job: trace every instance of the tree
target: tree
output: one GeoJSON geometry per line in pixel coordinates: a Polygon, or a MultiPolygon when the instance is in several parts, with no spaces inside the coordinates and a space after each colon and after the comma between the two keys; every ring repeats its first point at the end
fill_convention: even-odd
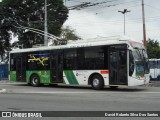
{"type": "MultiPolygon", "coordinates": [[[[14,26],[19,26],[19,25],[36,29],[43,30],[44,30],[44,0],[4,0],[3,1],[0,5],[0,55],[2,56],[6,50],[10,50],[10,44],[11,34],[14,34],[14,36],[18,36],[18,44],[23,46],[25,48],[30,48],[35,44],[43,44],[44,42],[44,36],[34,33],[30,31],[21,29],[18,29],[14,26]]],[[[56,36],[60,35],[61,31],[61,28],[68,16],[68,10],[63,4],[63,0],[47,0],[48,4],[48,28],[48,32],[56,36]]]]}
{"type": "Polygon", "coordinates": [[[74,31],[71,27],[67,26],[66,27],[61,29],[61,33],[60,36],[62,39],[69,40],[76,40],[81,39],[77,34],[76,36],[75,29],[74,31]]]}
{"type": "Polygon", "coordinates": [[[71,26],[66,26],[66,27],[61,29],[61,33],[59,37],[61,40],[59,41],[54,41],[53,43],[53,40],[51,45],[63,45],[68,44],[66,43],[70,40],[76,41],[74,40],[80,40],[81,38],[77,35],[76,34],[75,30],[70,27],[71,26]]]}
{"type": "Polygon", "coordinates": [[[147,42],[147,50],[149,58],[160,58],[160,45],[158,41],[156,40],[148,39],[147,42]]]}

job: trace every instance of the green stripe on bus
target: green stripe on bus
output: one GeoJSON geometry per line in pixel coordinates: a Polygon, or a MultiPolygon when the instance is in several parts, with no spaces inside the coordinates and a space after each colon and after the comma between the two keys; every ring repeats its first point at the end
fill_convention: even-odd
{"type": "Polygon", "coordinates": [[[10,71],[10,80],[16,82],[17,78],[16,75],[16,71],[10,71]]]}
{"type": "Polygon", "coordinates": [[[73,72],[74,71],[68,70],[66,71],[64,71],[66,77],[70,85],[71,84],[79,84],[73,72]]]}

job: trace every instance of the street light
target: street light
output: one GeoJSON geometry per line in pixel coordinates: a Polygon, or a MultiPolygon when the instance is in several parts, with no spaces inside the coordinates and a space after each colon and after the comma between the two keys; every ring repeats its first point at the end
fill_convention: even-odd
{"type": "Polygon", "coordinates": [[[45,34],[44,39],[44,45],[47,46],[48,46],[48,35],[47,37],[48,30],[47,17],[47,0],[45,0],[45,14],[44,27],[45,34]]]}
{"type": "Polygon", "coordinates": [[[128,12],[132,12],[127,10],[127,9],[124,9],[124,11],[117,11],[120,12],[123,14],[124,14],[124,36],[125,34],[125,14],[128,12]]]}

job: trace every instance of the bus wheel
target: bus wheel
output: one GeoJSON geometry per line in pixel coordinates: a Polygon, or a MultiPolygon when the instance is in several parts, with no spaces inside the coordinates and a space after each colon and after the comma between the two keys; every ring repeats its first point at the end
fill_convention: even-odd
{"type": "Polygon", "coordinates": [[[41,86],[40,85],[40,79],[38,75],[33,75],[31,78],[31,85],[35,87],[41,86]]]}
{"type": "Polygon", "coordinates": [[[104,88],[104,81],[102,77],[98,75],[94,75],[92,78],[91,84],[92,88],[96,90],[100,90],[104,88]]]}

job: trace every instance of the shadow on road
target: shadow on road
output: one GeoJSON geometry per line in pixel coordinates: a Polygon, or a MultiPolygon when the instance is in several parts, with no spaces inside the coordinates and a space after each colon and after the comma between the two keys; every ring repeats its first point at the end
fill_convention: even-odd
{"type": "Polygon", "coordinates": [[[81,86],[77,85],[79,86],[64,85],[42,85],[39,87],[33,87],[27,84],[14,84],[14,86],[26,86],[31,87],[36,89],[37,88],[44,88],[42,89],[47,88],[49,88],[54,90],[54,88],[59,89],[67,89],[72,91],[77,90],[87,90],[96,91],[100,91],[105,92],[103,91],[109,92],[107,91],[114,92],[143,92],[148,91],[148,88],[144,86],[128,87],[126,87],[122,86],[124,87],[119,87],[115,89],[108,87],[106,87],[102,90],[93,90],[91,86],[81,86]]]}

